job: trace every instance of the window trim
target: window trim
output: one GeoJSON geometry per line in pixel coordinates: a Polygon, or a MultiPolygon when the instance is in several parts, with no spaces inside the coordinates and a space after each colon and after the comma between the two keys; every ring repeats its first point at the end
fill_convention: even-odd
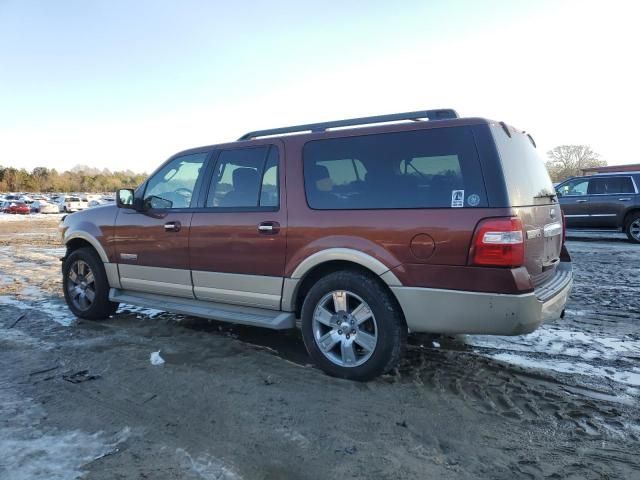
{"type": "Polygon", "coordinates": [[[634,192],[616,192],[596,194],[597,193],[587,193],[587,195],[594,196],[618,195],[638,194],[638,188],[635,181],[634,177],[630,175],[611,175],[613,176],[594,177],[588,181],[599,179],[605,179],[603,180],[614,178],[629,178],[634,188],[634,192]]]}
{"type": "MultiPolygon", "coordinates": [[[[277,143],[262,143],[258,145],[243,145],[232,148],[216,148],[209,159],[209,163],[205,171],[201,190],[196,209],[188,210],[196,213],[228,213],[261,212],[279,212],[282,207],[282,180],[281,176],[283,171],[282,150],[277,143]],[[210,192],[209,192],[215,171],[220,161],[220,156],[223,151],[228,151],[258,148],[267,147],[267,152],[265,156],[262,175],[264,175],[264,169],[272,148],[275,147],[278,154],[278,206],[262,206],[258,205],[255,207],[208,207],[206,203],[210,192]],[[204,188],[205,184],[210,187],[204,188]]],[[[259,203],[263,177],[260,177],[260,188],[258,198],[259,203]]]]}

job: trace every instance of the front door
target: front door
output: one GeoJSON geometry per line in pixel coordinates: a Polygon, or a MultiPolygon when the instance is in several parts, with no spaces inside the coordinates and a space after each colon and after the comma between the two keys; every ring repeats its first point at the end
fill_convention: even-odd
{"type": "Polygon", "coordinates": [[[202,200],[204,207],[193,214],[190,235],[190,260],[195,295],[197,299],[259,308],[279,309],[282,292],[286,243],[286,221],[282,143],[273,141],[246,148],[233,148],[220,150],[210,169],[203,186],[202,200]]]}
{"type": "Polygon", "coordinates": [[[115,225],[115,246],[121,285],[123,289],[142,292],[193,298],[193,291],[189,267],[189,233],[192,217],[192,207],[196,202],[199,178],[204,172],[204,164],[209,152],[202,152],[173,158],[152,175],[142,187],[143,208],[141,212],[131,209],[119,209],[115,225]]]}
{"type": "Polygon", "coordinates": [[[568,227],[591,227],[589,211],[589,198],[588,194],[589,178],[578,178],[566,182],[557,188],[559,194],[559,201],[568,227]]]}

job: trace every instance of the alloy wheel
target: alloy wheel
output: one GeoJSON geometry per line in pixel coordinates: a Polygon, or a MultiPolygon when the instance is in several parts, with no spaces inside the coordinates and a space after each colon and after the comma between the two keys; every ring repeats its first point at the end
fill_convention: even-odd
{"type": "Polygon", "coordinates": [[[629,231],[632,237],[636,240],[640,242],[640,218],[636,218],[631,224],[629,228],[629,231]]]}
{"type": "Polygon", "coordinates": [[[366,362],[374,352],[378,341],[378,330],[375,318],[369,305],[360,297],[352,292],[344,290],[335,290],[323,296],[317,304],[313,312],[312,327],[315,342],[325,357],[335,364],[342,367],[356,367],[366,362]]]}
{"type": "Polygon", "coordinates": [[[88,264],[82,260],[76,260],[70,267],[66,281],[66,286],[67,292],[74,306],[81,311],[85,311],[89,309],[95,300],[96,294],[95,276],[88,264]]]}

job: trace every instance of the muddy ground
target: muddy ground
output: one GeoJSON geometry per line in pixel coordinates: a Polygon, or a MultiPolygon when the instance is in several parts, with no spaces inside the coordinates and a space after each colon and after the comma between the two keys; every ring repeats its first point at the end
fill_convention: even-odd
{"type": "Polygon", "coordinates": [[[573,231],[567,245],[575,261],[575,287],[565,319],[522,337],[413,338],[399,370],[367,384],[332,379],[311,366],[297,332],[273,332],[124,306],[110,322],[80,322],[67,312],[61,295],[59,258],[63,253],[56,240],[57,217],[34,216],[19,220],[0,219],[0,479],[77,479],[326,479],[330,478],[475,479],[549,478],[554,479],[640,479],[640,289],[639,246],[627,243],[622,235],[573,231]],[[149,354],[158,350],[167,363],[152,366],[149,354]]]}

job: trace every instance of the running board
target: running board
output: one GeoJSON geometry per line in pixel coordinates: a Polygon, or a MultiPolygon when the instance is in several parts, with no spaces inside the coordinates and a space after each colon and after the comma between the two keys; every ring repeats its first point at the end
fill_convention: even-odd
{"type": "Polygon", "coordinates": [[[110,288],[109,297],[111,301],[187,315],[212,319],[214,320],[279,330],[292,328],[296,326],[294,313],[250,307],[231,305],[185,298],[167,296],[110,288]]]}

